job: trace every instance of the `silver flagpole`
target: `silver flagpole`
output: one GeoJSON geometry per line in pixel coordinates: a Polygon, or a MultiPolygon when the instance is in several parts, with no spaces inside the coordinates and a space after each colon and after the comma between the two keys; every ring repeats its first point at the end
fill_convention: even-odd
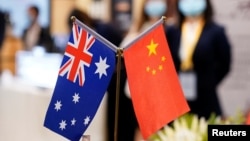
{"type": "Polygon", "coordinates": [[[153,29],[154,29],[154,27],[158,26],[158,25],[163,23],[164,22],[164,18],[163,17],[157,21],[146,30],[142,32],[142,33],[137,36],[137,38],[136,38],[124,47],[121,48],[124,50],[126,50],[128,48],[138,40],[143,37],[143,36],[149,32],[153,29]]]}
{"type": "Polygon", "coordinates": [[[97,39],[101,41],[107,46],[115,52],[117,51],[118,47],[117,47],[112,43],[103,37],[95,31],[83,23],[74,16],[73,17],[72,15],[71,20],[76,23],[83,28],[87,30],[90,34],[94,35],[97,39]]]}

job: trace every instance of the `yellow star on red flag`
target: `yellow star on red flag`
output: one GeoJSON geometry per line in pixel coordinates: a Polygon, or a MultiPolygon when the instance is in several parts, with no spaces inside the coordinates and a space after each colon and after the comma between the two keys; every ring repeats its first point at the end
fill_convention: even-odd
{"type": "Polygon", "coordinates": [[[159,59],[157,56],[157,51],[156,49],[158,46],[159,45],[158,42],[154,42],[156,41],[152,38],[149,44],[147,45],[146,46],[148,50],[148,55],[151,56],[149,55],[154,54],[157,59],[155,59],[160,61],[158,61],[160,64],[157,64],[157,61],[153,63],[154,64],[156,65],[152,66],[151,65],[146,67],[146,71],[151,73],[152,75],[156,75],[157,71],[162,71],[163,69],[163,67],[164,65],[160,63],[162,63],[167,59],[165,58],[167,57],[163,56],[159,59]]]}
{"type": "Polygon", "coordinates": [[[149,51],[149,56],[152,54],[156,55],[157,54],[156,49],[158,45],[156,42],[155,44],[152,38],[151,41],[149,45],[147,45],[147,47],[149,51]]]}

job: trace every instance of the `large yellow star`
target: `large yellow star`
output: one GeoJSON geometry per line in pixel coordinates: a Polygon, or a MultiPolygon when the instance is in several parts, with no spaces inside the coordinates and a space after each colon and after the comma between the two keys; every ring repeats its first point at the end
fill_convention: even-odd
{"type": "Polygon", "coordinates": [[[158,45],[156,42],[155,44],[152,38],[151,41],[149,45],[147,45],[147,47],[149,50],[149,57],[151,54],[155,54],[156,56],[157,51],[156,53],[156,49],[158,45]]]}

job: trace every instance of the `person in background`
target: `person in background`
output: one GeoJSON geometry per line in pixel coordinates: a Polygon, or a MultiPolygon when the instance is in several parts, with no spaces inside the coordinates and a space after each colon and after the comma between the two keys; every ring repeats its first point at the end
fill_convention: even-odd
{"type": "Polygon", "coordinates": [[[216,23],[213,19],[213,12],[210,0],[177,0],[179,22],[178,22],[177,26],[171,26],[166,28],[166,35],[172,55],[175,66],[185,95],[188,101],[191,111],[189,112],[196,114],[200,117],[204,117],[207,119],[214,113],[219,116],[223,116],[223,112],[217,91],[218,87],[228,74],[230,72],[231,62],[231,46],[223,26],[216,23]]]}
{"type": "MultiPolygon", "coordinates": [[[[162,17],[167,15],[168,3],[168,1],[166,0],[143,0],[141,10],[140,9],[137,17],[134,16],[134,22],[128,32],[121,44],[121,46],[124,46],[145,30],[152,25],[162,17]]],[[[175,23],[175,18],[172,14],[171,16],[166,17],[166,25],[175,23]]]]}
{"type": "MultiPolygon", "coordinates": [[[[122,34],[118,32],[118,29],[112,25],[114,24],[104,22],[97,20],[92,19],[88,14],[83,11],[79,9],[75,8],[70,12],[68,20],[69,29],[71,29],[73,24],[70,16],[74,16],[83,23],[94,30],[103,37],[112,43],[117,46],[119,46],[123,38],[122,34]]],[[[117,72],[115,71],[111,79],[107,92],[107,119],[106,123],[107,127],[107,140],[110,141],[114,141],[114,135],[115,113],[116,91],[117,86],[116,81],[117,76],[117,72]]],[[[127,110],[128,108],[131,109],[132,107],[131,103],[127,104],[128,103],[124,97],[123,90],[120,89],[120,94],[119,115],[119,119],[118,123],[119,127],[118,135],[119,141],[129,141],[131,125],[130,127],[130,114],[131,116],[130,110],[127,110]]],[[[124,65],[124,60],[122,59],[121,69],[120,76],[120,85],[123,86],[125,85],[126,75],[126,73],[124,65]]]]}
{"type": "Polygon", "coordinates": [[[6,24],[5,13],[1,11],[0,12],[0,50],[1,50],[5,35],[5,30],[6,24]]]}
{"type": "MultiPolygon", "coordinates": [[[[143,0],[140,6],[135,6],[138,11],[138,17],[134,16],[134,24],[133,22],[129,31],[123,40],[120,46],[124,47],[136,38],[137,36],[159,20],[162,16],[166,16],[167,14],[167,0],[143,0]]],[[[119,137],[118,141],[138,141],[142,140],[142,137],[139,128],[136,116],[135,115],[133,106],[127,81],[127,76],[125,76],[124,80],[125,80],[121,85],[121,90],[120,95],[124,100],[124,106],[122,110],[121,108],[121,114],[124,121],[124,123],[121,123],[124,129],[122,130],[120,134],[123,134],[121,140],[119,137]]],[[[168,17],[166,21],[166,24],[172,24],[172,17],[168,17]]]]}
{"type": "Polygon", "coordinates": [[[34,5],[33,5],[29,7],[27,11],[28,19],[27,18],[28,22],[29,20],[28,27],[24,29],[22,37],[22,40],[24,44],[23,48],[26,50],[30,51],[31,50],[36,46],[40,46],[44,47],[45,51],[50,53],[51,52],[57,52],[57,49],[55,48],[53,39],[51,35],[48,27],[42,27],[39,23],[39,16],[40,12],[38,7],[34,5]]]}
{"type": "Polygon", "coordinates": [[[6,28],[5,30],[6,24],[5,13],[1,11],[0,12],[0,75],[2,71],[2,45],[4,41],[5,36],[5,32],[6,28]]]}

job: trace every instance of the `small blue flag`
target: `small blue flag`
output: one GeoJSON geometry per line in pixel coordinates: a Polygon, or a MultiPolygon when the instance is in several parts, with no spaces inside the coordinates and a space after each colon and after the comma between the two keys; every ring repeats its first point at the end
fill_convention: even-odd
{"type": "Polygon", "coordinates": [[[45,117],[44,126],[49,129],[59,134],[72,141],[79,141],[82,136],[94,118],[100,104],[106,91],[115,68],[115,51],[113,50],[98,37],[89,32],[83,27],[74,22],[71,33],[59,71],[57,80],[51,100],[45,117]]]}

